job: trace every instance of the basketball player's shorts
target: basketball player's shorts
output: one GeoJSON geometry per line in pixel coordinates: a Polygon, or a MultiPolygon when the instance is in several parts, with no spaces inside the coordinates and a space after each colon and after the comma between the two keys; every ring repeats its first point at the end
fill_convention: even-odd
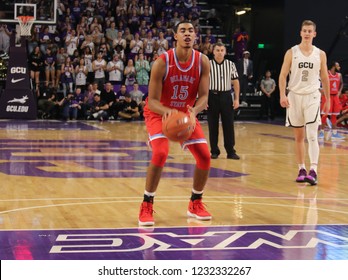
{"type": "Polygon", "coordinates": [[[338,94],[331,94],[330,97],[330,106],[329,115],[339,115],[340,112],[342,108],[342,106],[338,96],[338,94]]]}
{"type": "Polygon", "coordinates": [[[288,95],[289,107],[286,111],[286,126],[295,127],[302,127],[307,124],[316,123],[319,125],[321,124],[320,111],[321,94],[319,90],[313,93],[305,95],[295,93],[290,91],[288,95]]]}
{"type": "MultiPolygon", "coordinates": [[[[145,115],[145,123],[149,136],[149,144],[151,148],[151,142],[156,139],[161,138],[168,138],[163,134],[162,129],[162,116],[157,114],[150,114],[152,113],[145,115]]],[[[201,143],[207,143],[203,130],[200,124],[196,118],[196,122],[195,129],[189,139],[185,141],[180,143],[183,149],[184,149],[189,145],[201,143]]]]}

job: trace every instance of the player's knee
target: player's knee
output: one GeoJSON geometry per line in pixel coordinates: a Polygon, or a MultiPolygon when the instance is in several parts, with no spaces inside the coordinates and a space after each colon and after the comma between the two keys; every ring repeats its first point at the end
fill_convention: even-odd
{"type": "Polygon", "coordinates": [[[157,143],[152,143],[152,151],[153,151],[151,163],[155,165],[155,166],[162,167],[164,166],[168,156],[169,150],[168,140],[163,138],[164,139],[159,139],[155,140],[156,142],[157,143]]]}
{"type": "Polygon", "coordinates": [[[204,170],[208,170],[210,167],[210,161],[211,161],[210,157],[210,153],[208,148],[207,145],[203,144],[197,144],[195,148],[196,148],[195,151],[194,155],[196,160],[196,164],[197,168],[204,170]]]}

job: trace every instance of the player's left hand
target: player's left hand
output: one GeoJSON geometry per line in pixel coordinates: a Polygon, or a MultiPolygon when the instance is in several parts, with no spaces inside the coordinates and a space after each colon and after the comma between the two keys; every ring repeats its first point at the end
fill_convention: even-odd
{"type": "Polygon", "coordinates": [[[240,104],[239,105],[239,100],[234,100],[233,105],[233,107],[235,110],[239,108],[240,104]]]}
{"type": "Polygon", "coordinates": [[[188,105],[187,107],[191,122],[193,125],[193,132],[195,129],[196,121],[196,117],[197,113],[195,111],[194,107],[192,107],[188,105]]]}

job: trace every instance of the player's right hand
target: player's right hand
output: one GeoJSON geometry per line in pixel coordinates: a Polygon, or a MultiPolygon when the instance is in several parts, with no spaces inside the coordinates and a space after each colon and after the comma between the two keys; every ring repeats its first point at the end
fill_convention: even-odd
{"type": "Polygon", "coordinates": [[[162,116],[162,121],[163,121],[168,118],[171,114],[179,112],[177,111],[179,110],[175,109],[168,108],[162,116]]]}
{"type": "Polygon", "coordinates": [[[280,105],[284,108],[288,108],[290,106],[287,96],[281,96],[280,99],[280,105]]]}

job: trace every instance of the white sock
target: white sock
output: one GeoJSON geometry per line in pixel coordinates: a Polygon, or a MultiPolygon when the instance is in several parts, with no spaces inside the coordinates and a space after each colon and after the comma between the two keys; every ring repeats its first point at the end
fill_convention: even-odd
{"type": "Polygon", "coordinates": [[[317,174],[317,164],[313,163],[310,165],[310,169],[315,171],[317,174]]]}
{"type": "Polygon", "coordinates": [[[203,189],[202,191],[198,191],[192,188],[192,193],[197,194],[203,194],[203,189]]]}
{"type": "Polygon", "coordinates": [[[307,169],[305,168],[305,164],[301,163],[303,164],[298,164],[298,166],[299,170],[303,169],[307,169]]]}
{"type": "Polygon", "coordinates": [[[155,196],[155,192],[149,192],[145,190],[144,193],[145,195],[150,197],[150,196],[154,197],[155,196]]]}

